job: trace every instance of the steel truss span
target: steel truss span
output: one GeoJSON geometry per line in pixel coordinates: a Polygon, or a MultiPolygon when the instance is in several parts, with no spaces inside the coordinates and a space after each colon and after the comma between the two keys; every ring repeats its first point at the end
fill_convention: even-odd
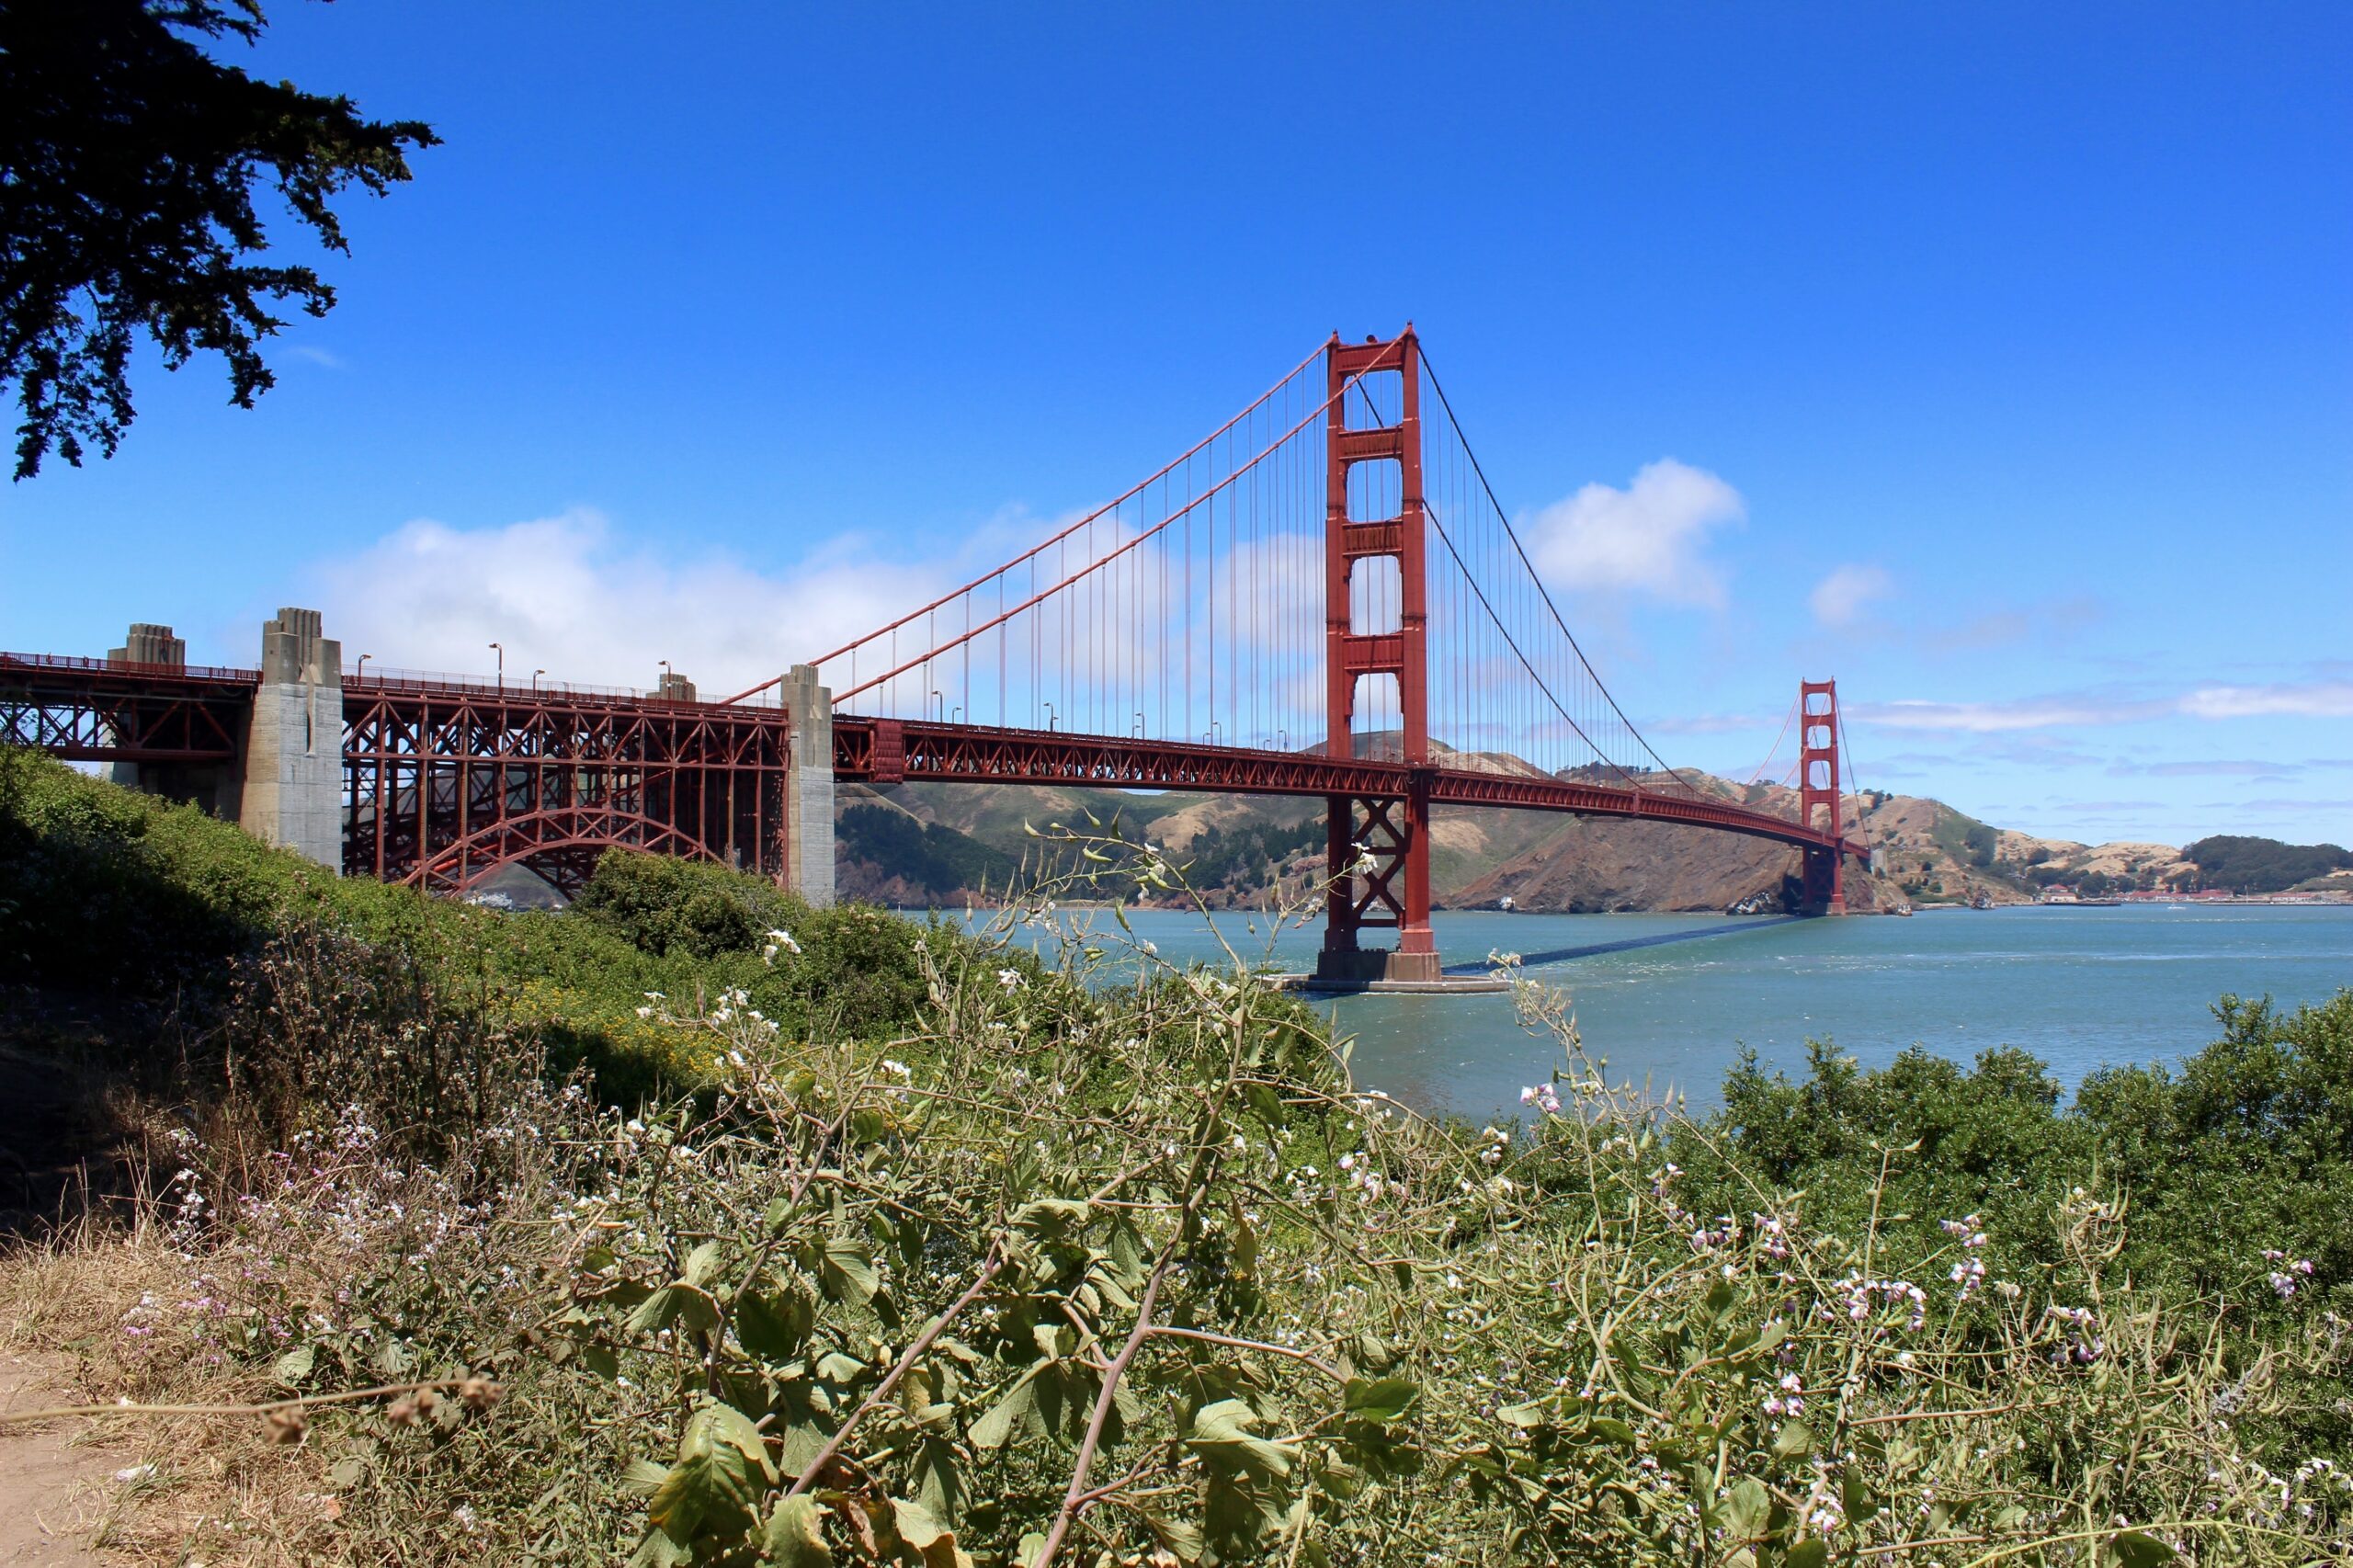
{"type": "Polygon", "coordinates": [[[910,780],[1183,790],[1345,799],[1363,805],[1407,801],[1418,778],[1433,804],[1516,809],[1658,821],[1747,835],[1813,850],[1861,855],[1864,846],[1837,833],[1705,798],[1547,777],[1412,766],[1369,759],[1335,761],[1318,754],[1278,753],[1045,732],[901,721],[837,718],[835,722],[835,773],[843,781],[886,785],[910,780]]]}
{"type": "Polygon", "coordinates": [[[344,690],[346,804],[345,871],[445,891],[461,890],[501,866],[524,861],[568,895],[584,882],[601,849],[622,845],[782,876],[787,867],[783,791],[790,741],[781,710],[568,693],[536,694],[462,684],[347,680],[344,690]]]}
{"type": "Polygon", "coordinates": [[[238,756],[252,694],[260,678],[258,671],[176,665],[148,665],[52,655],[0,653],[0,744],[43,750],[64,760],[142,764],[227,763],[238,756]]]}

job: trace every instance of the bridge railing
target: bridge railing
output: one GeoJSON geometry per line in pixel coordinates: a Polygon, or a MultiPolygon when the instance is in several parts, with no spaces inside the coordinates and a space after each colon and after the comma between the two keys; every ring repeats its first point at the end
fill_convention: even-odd
{"type": "MultiPolygon", "coordinates": [[[[379,665],[371,662],[364,670],[355,665],[346,665],[343,674],[346,689],[364,687],[393,693],[528,702],[538,700],[574,699],[601,703],[676,708],[719,707],[722,704],[701,699],[686,699],[663,696],[658,690],[570,682],[500,680],[481,676],[410,670],[379,665]]],[[[756,701],[737,705],[740,710],[773,706],[773,700],[766,705],[756,701]]]]}
{"type": "Polygon", "coordinates": [[[256,684],[262,678],[260,670],[229,666],[153,664],[71,655],[0,652],[0,669],[21,667],[74,673],[102,673],[159,678],[189,678],[256,684]]]}

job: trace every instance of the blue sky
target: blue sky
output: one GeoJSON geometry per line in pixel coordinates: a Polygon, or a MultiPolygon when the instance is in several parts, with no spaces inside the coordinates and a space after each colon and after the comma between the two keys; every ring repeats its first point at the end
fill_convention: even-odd
{"type": "Polygon", "coordinates": [[[2353,10],[2342,6],[833,7],[282,1],[250,65],[438,129],[411,187],[349,209],[354,255],[324,264],[344,302],[280,337],[280,385],[252,413],[229,409],[217,364],[138,377],[140,416],[119,457],[0,491],[0,645],[101,653],[133,618],[175,623],[199,657],[246,661],[277,605],[320,604],[350,651],[406,667],[483,669],[499,637],[510,665],[646,685],[664,656],[710,686],[756,677],[889,612],[964,561],[1119,492],[1238,407],[1324,337],[1417,324],[1506,506],[1526,521],[1613,689],[1674,759],[1745,773],[1761,758],[1801,674],[1839,677],[1863,784],[1936,795],[2003,824],[2090,840],[2234,831],[2353,840],[2353,10]]]}

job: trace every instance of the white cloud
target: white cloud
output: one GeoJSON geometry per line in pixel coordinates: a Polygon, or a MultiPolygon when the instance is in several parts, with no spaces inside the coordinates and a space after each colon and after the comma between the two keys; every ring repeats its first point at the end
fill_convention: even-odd
{"type": "Polygon", "coordinates": [[[836,546],[775,577],[710,555],[681,559],[620,542],[596,511],[574,510],[559,516],[480,529],[460,529],[430,519],[409,522],[356,554],[321,566],[326,629],[342,641],[347,662],[369,652],[380,665],[466,674],[487,674],[496,662],[489,642],[503,642],[507,677],[520,683],[543,667],[553,680],[651,688],[665,659],[709,697],[722,697],[781,673],[933,597],[942,585],[938,568],[859,559],[836,546]]]}
{"type": "Polygon", "coordinates": [[[2210,685],[2160,697],[2144,687],[1984,702],[1904,700],[1853,707],[1855,717],[1889,728],[1986,733],[2070,726],[2116,724],[2177,717],[2212,722],[2262,716],[2353,717],[2353,681],[2318,680],[2265,685],[2210,685]]]}
{"type": "Polygon", "coordinates": [[[2319,682],[2247,686],[2217,685],[2198,688],[2181,697],[2178,710],[2188,716],[2209,720],[2269,715],[2320,717],[2353,717],[2353,682],[2319,682]]]}
{"type": "Polygon", "coordinates": [[[1855,716],[1871,724],[1890,728],[1988,733],[2069,725],[2117,723],[2162,713],[2165,705],[2143,702],[2108,702],[2078,699],[2052,698],[2001,702],[1962,703],[1904,700],[1881,704],[1855,705],[1855,716]]]}
{"type": "Polygon", "coordinates": [[[1643,467],[1624,490],[1596,483],[1538,511],[1526,526],[1536,567],[1546,580],[1575,591],[1630,590],[1672,603],[1720,608],[1726,598],[1723,573],[1705,553],[1712,532],[1745,521],[1745,503],[1734,488],[1712,473],[1665,457],[1643,467]]]}
{"type": "Polygon", "coordinates": [[[1870,601],[1887,597],[1893,590],[1893,581],[1882,568],[1873,565],[1848,563],[1839,565],[1818,583],[1810,595],[1809,605],[1817,622],[1826,628],[1844,628],[1854,625],[1870,601]]]}

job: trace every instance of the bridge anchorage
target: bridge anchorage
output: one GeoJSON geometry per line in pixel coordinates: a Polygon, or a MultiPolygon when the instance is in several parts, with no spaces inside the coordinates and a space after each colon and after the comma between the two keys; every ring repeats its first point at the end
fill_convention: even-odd
{"type": "Polygon", "coordinates": [[[1842,824],[1842,732],[1834,684],[1803,682],[1797,812],[1784,817],[1666,767],[1594,673],[1475,458],[1411,325],[1392,338],[1323,344],[1233,418],[1149,478],[994,570],[783,676],[716,702],[674,674],[651,692],[347,666],[315,610],[286,609],[265,627],[259,668],[191,667],[168,627],[141,626],[106,659],[0,653],[0,742],[108,765],[119,780],[189,801],[342,871],[465,893],[517,864],[569,891],[607,847],[623,846],[733,864],[831,902],[835,784],[1070,785],[1320,799],[1327,819],[1325,934],[1312,983],[1334,989],[1447,985],[1430,924],[1434,809],[1502,808],[1648,820],[1771,840],[1801,850],[1803,905],[1844,913],[1843,862],[1866,851],[1842,824]]]}

